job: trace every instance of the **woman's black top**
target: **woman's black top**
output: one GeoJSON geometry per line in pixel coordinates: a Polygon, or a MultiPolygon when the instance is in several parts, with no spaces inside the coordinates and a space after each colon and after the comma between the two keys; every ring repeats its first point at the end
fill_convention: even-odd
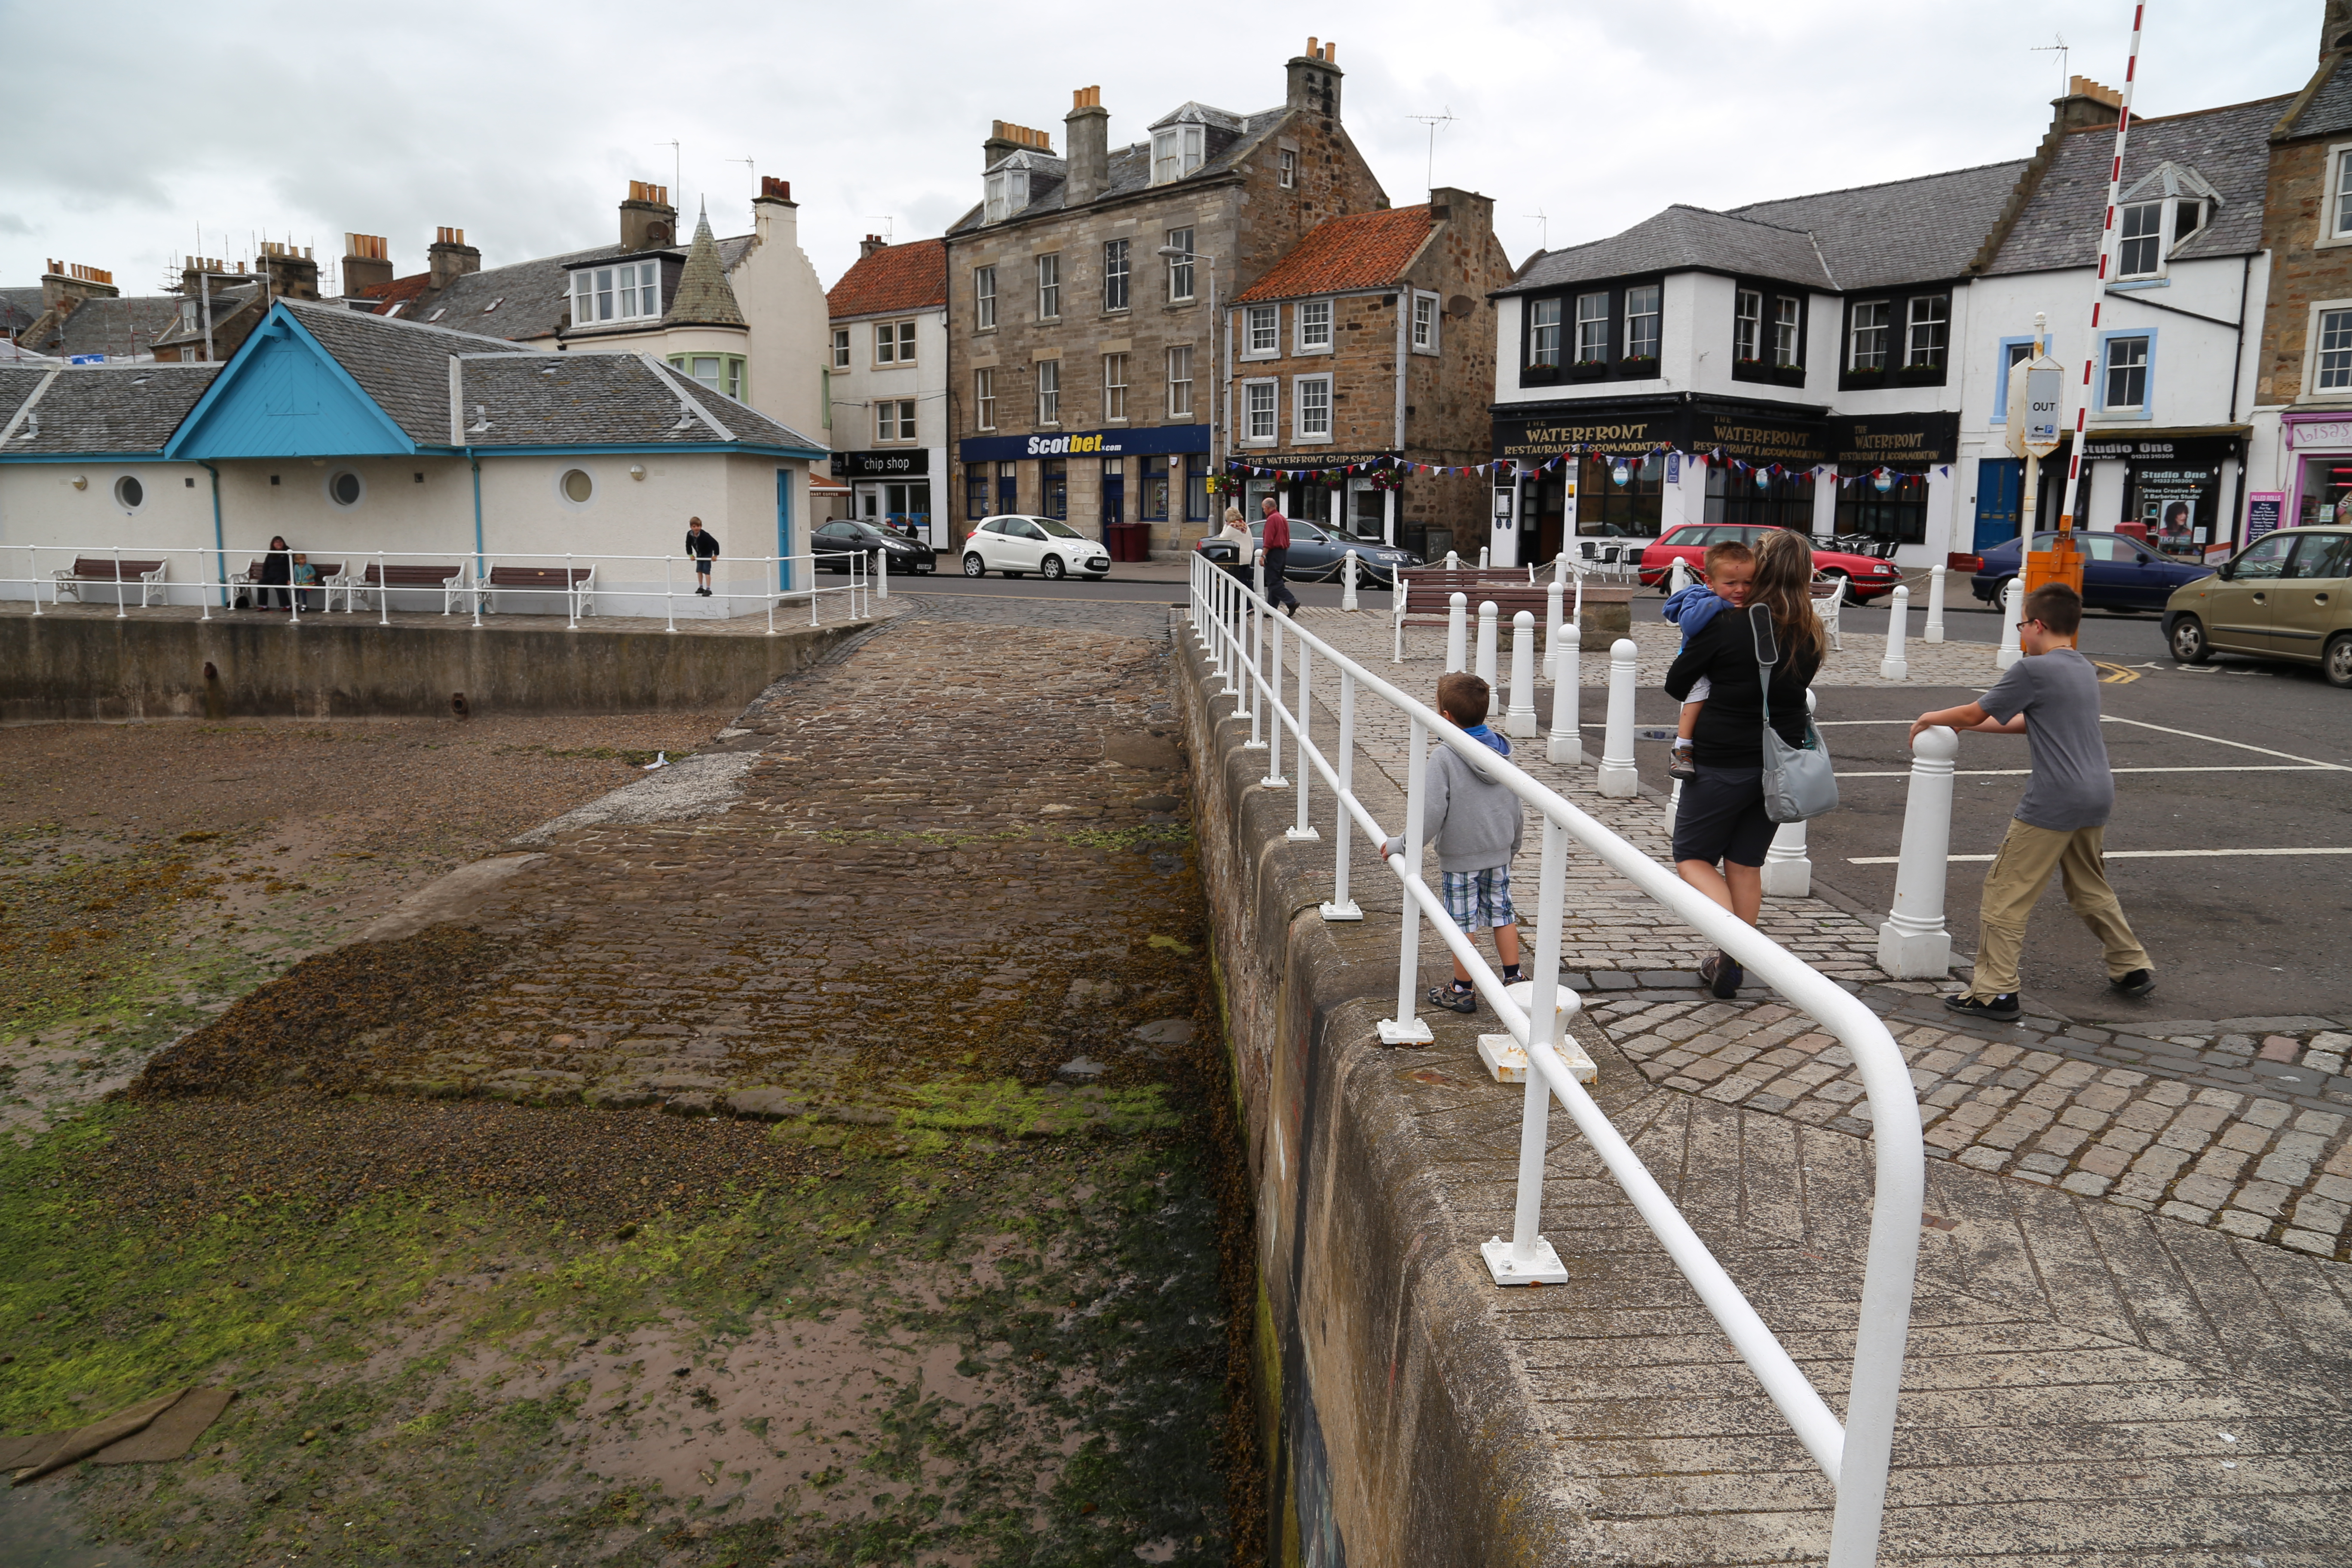
{"type": "Polygon", "coordinates": [[[291,584],[292,553],[290,550],[273,549],[266,552],[262,561],[261,584],[283,585],[291,584]]]}
{"type": "MultiPolygon", "coordinates": [[[[1702,675],[1712,679],[1711,692],[1702,707],[1693,735],[1695,763],[1706,766],[1761,769],[1762,765],[1763,691],[1747,612],[1727,610],[1716,616],[1689,640],[1669,670],[1664,683],[1667,693],[1680,702],[1702,675]]],[[[1795,652],[1783,647],[1781,660],[1772,667],[1771,715],[1774,731],[1791,745],[1802,744],[1806,714],[1803,694],[1821,667],[1818,654],[1795,652]]]]}

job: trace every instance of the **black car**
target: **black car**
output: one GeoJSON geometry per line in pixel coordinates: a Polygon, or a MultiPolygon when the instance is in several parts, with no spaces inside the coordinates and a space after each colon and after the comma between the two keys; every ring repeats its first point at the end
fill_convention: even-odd
{"type": "MultiPolygon", "coordinates": [[[[1290,525],[1292,542],[1286,560],[1286,577],[1293,581],[1336,581],[1342,576],[1346,553],[1352,550],[1359,556],[1359,584],[1367,586],[1388,586],[1396,569],[1419,567],[1424,563],[1419,555],[1378,541],[1328,531],[1316,524],[1292,519],[1290,525]]],[[[1230,570],[1247,565],[1238,545],[1215,534],[1198,542],[1194,548],[1214,563],[1230,570]]],[[[1252,522],[1253,553],[1263,534],[1263,520],[1252,522]]]]}
{"type": "Polygon", "coordinates": [[[886,531],[856,520],[837,520],[818,527],[812,539],[812,552],[818,559],[818,565],[843,574],[850,570],[850,557],[856,553],[880,551],[888,554],[891,575],[929,574],[935,571],[936,556],[930,546],[892,531],[886,531]]]}
{"type": "MultiPolygon", "coordinates": [[[[2130,535],[2078,530],[2074,533],[2084,560],[2084,602],[2086,608],[2129,612],[2161,610],[2176,588],[2212,575],[2212,567],[2168,557],[2130,535]]],[[[2013,539],[1982,552],[1970,584],[1977,600],[1996,604],[2009,581],[2020,574],[2021,542],[2013,539]]],[[[2036,551],[2052,549],[2056,532],[2035,534],[2032,546],[2036,551]]]]}

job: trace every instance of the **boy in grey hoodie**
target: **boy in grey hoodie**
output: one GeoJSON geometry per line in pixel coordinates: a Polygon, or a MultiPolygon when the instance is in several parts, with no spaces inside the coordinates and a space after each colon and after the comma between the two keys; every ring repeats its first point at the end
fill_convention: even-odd
{"type": "MultiPolygon", "coordinates": [[[[1438,745],[1430,760],[1424,794],[1423,842],[1437,853],[1441,873],[1441,894],[1449,916],[1468,935],[1485,925],[1492,929],[1506,983],[1521,979],[1518,937],[1509,895],[1509,864],[1523,841],[1524,815],[1520,802],[1496,777],[1448,746],[1438,745]]],[[[1502,757],[1510,755],[1510,741],[1485,725],[1491,698],[1487,683],[1474,675],[1456,671],[1442,677],[1436,693],[1440,715],[1502,757]]],[[[1466,1015],[1477,1011],[1476,991],[1458,958],[1452,986],[1431,989],[1431,1004],[1466,1015]]],[[[1382,844],[1385,857],[1402,854],[1405,838],[1395,835],[1382,844]]]]}

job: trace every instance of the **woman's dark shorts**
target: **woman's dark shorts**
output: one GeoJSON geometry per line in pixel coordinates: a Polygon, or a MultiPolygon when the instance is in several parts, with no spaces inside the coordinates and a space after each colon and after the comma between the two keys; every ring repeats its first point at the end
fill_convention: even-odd
{"type": "Polygon", "coordinates": [[[1762,866],[1777,830],[1765,807],[1760,769],[1699,766],[1696,778],[1684,784],[1674,831],[1673,857],[1675,861],[1698,860],[1710,864],[1724,861],[1748,867],[1762,866]]]}

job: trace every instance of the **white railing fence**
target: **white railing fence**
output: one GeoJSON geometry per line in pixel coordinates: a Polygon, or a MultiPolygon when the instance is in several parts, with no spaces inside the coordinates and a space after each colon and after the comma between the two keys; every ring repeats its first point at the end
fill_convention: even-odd
{"type": "MultiPolygon", "coordinates": [[[[1297,624],[1286,629],[1300,652],[1297,710],[1285,706],[1281,643],[1286,628],[1261,593],[1196,556],[1191,583],[1190,623],[1205,653],[1213,696],[1236,699],[1230,718],[1251,720],[1251,746],[1267,750],[1266,785],[1280,784],[1283,734],[1297,747],[1300,827],[1306,826],[1310,771],[1333,795],[1336,843],[1329,920],[1361,920],[1349,888],[1351,826],[1381,843],[1389,836],[1352,789],[1357,703],[1367,696],[1410,720],[1402,854],[1384,859],[1404,896],[1394,1016],[1377,1026],[1383,1044],[1427,1043],[1434,1037],[1417,1014],[1423,919],[1464,967],[1528,1059],[1513,1233],[1481,1248],[1497,1285],[1566,1280],[1540,1224],[1549,1104],[1557,1099],[1680,1268],[1836,1491],[1831,1568],[1860,1568],[1875,1562],[1915,1275],[1925,1181],[1920,1119],[1907,1064],[1885,1026],[1859,999],[1685,884],[1629,841],[1297,624]],[[1862,1079],[1874,1123],[1874,1193],[1846,1414],[1843,1425],[1560,1057],[1551,1030],[1529,1027],[1575,1001],[1559,984],[1568,854],[1571,839],[1813,1018],[1850,1051],[1862,1079]],[[1523,1006],[1454,921],[1423,877],[1422,810],[1432,741],[1477,763],[1543,818],[1537,921],[1523,1006]],[[1338,733],[1325,745],[1311,733],[1307,658],[1328,661],[1338,681],[1338,733]]],[[[1630,686],[1631,660],[1619,663],[1630,686]]]]}
{"type": "Polygon", "coordinates": [[[688,620],[731,619],[740,609],[764,606],[771,636],[779,605],[807,599],[810,626],[820,625],[820,603],[837,595],[851,620],[872,613],[877,582],[866,551],[715,559],[707,601],[691,556],[365,549],[336,545],[306,552],[336,569],[304,585],[261,582],[252,569],[272,552],[250,547],[226,552],[208,547],[13,545],[0,548],[0,573],[22,566],[24,576],[0,574],[0,605],[29,601],[31,615],[46,615],[69,596],[82,604],[110,602],[121,619],[139,610],[199,607],[204,620],[245,595],[257,610],[269,598],[298,626],[304,616],[374,609],[379,624],[388,624],[393,595],[425,605],[436,601],[439,614],[469,613],[475,626],[507,602],[565,617],[571,630],[601,608],[643,618],[660,616],[676,632],[681,599],[689,601],[688,620]],[[844,580],[820,585],[819,568],[844,580]]]}

